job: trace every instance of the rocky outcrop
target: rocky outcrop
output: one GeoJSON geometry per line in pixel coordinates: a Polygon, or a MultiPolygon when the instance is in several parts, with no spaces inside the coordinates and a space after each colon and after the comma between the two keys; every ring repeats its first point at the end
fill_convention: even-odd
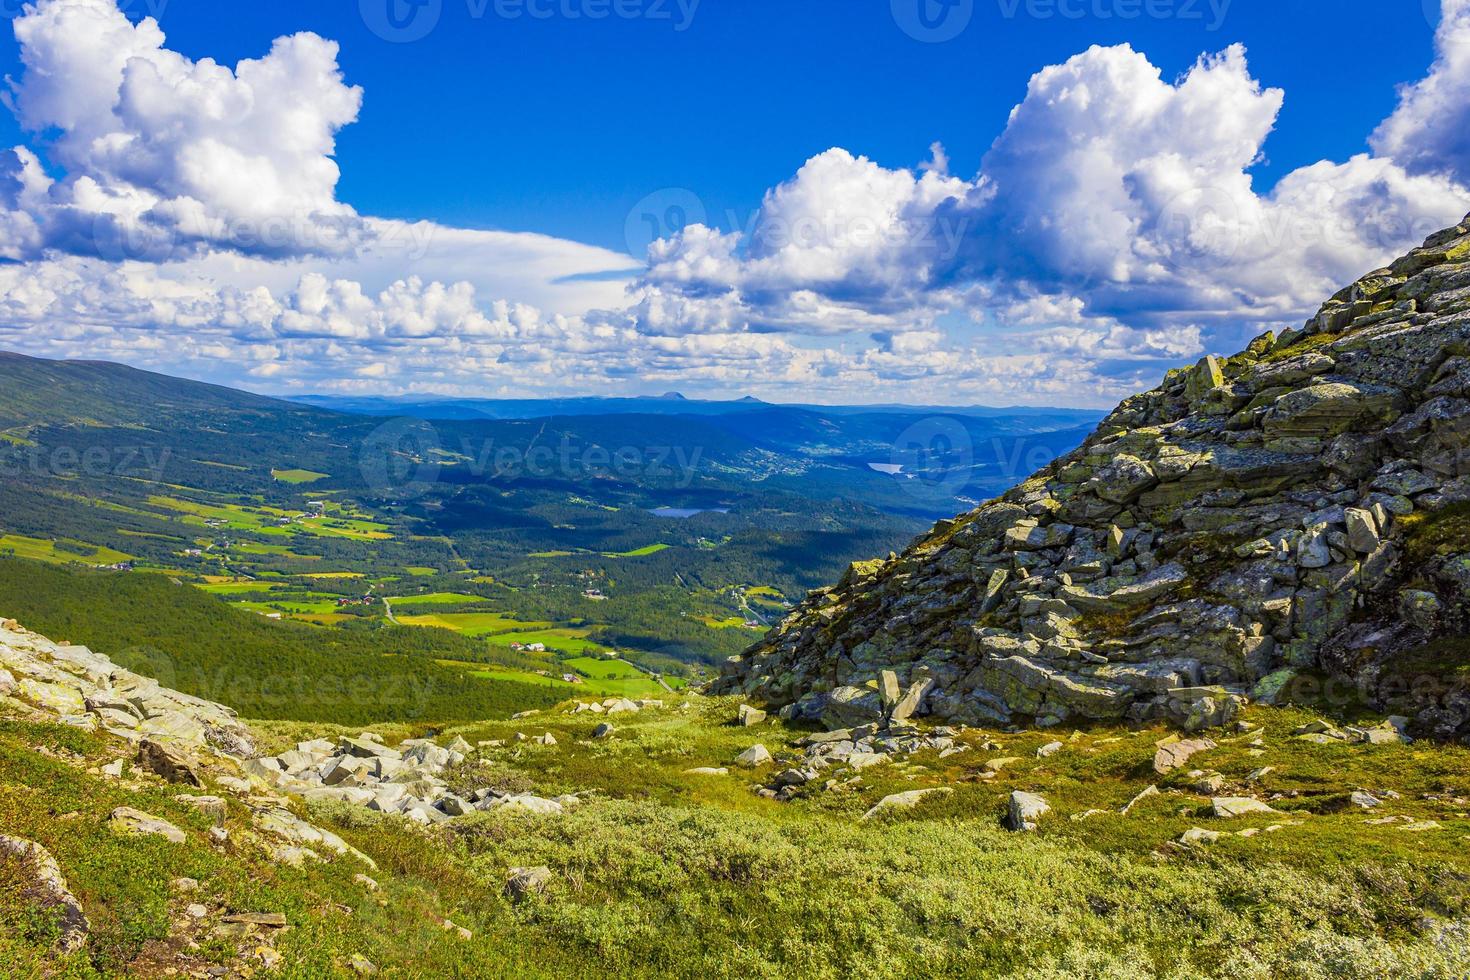
{"type": "MultiPolygon", "coordinates": [[[[1370,700],[1392,701],[1383,684],[1406,653],[1463,629],[1470,589],[1470,539],[1422,567],[1405,567],[1405,537],[1413,526],[1470,500],[1470,224],[1470,219],[1341,291],[1301,328],[1262,335],[1235,357],[1205,359],[1122,403],[1080,447],[992,503],[935,527],[900,555],[854,564],[836,587],[814,592],[761,642],[726,664],[713,689],[833,727],[890,718],[901,690],[905,713],[979,725],[1050,725],[1089,719],[1172,720],[1192,730],[1227,724],[1263,680],[1267,699],[1279,696],[1296,670],[1321,667],[1353,679],[1370,700]]],[[[1470,692],[1450,682],[1391,705],[1441,736],[1470,734],[1470,692]]]]}
{"type": "MultiPolygon", "coordinates": [[[[56,643],[9,620],[0,620],[0,709],[112,735],[136,746],[135,768],[170,783],[202,789],[211,781],[246,800],[254,827],[279,843],[273,852],[278,862],[295,865],[323,859],[322,850],[372,863],[332,833],[301,820],[286,807],[287,799],[262,794],[267,788],[306,801],[340,801],[430,824],[480,811],[506,807],[537,813],[557,813],[579,801],[574,795],[552,800],[483,788],[460,798],[450,791],[444,776],[478,752],[461,738],[446,747],[427,739],[409,739],[391,748],[373,734],[306,741],[276,756],[258,756],[254,734],[225,706],[162,687],[158,682],[121,668],[106,657],[84,647],[56,643]]],[[[183,830],[157,817],[128,807],[117,807],[107,821],[113,832],[127,836],[158,836],[180,844],[188,837],[183,830]]],[[[205,812],[225,810],[222,798],[196,795],[176,798],[205,812]]],[[[618,710],[636,712],[663,702],[611,700],[618,710]]],[[[118,759],[98,770],[111,778],[121,778],[126,760],[118,759]]],[[[557,745],[551,733],[517,739],[549,747],[557,745]]],[[[215,844],[227,840],[229,834],[217,826],[210,835],[215,844]]]]}
{"type": "Polygon", "coordinates": [[[105,731],[140,746],[140,760],[147,768],[164,768],[172,781],[200,784],[190,753],[200,751],[246,757],[254,754],[253,735],[230,708],[163,687],[157,681],[119,667],[108,658],[81,646],[54,642],[11,621],[0,618],[0,673],[11,678],[0,686],[0,703],[53,717],[60,722],[93,731],[105,731]]]}

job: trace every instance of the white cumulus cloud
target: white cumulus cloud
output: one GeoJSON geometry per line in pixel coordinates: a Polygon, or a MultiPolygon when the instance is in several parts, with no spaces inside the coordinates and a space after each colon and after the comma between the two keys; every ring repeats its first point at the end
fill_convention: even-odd
{"type": "Polygon", "coordinates": [[[340,173],[333,157],[336,131],[356,119],[363,92],[345,83],[337,64],[337,44],[310,33],[278,38],[263,58],[243,60],[232,69],[208,59],[193,61],[165,47],[165,36],[152,17],[133,25],[111,0],[41,0],[26,6],[13,25],[25,70],[11,82],[7,100],[22,126],[45,142],[45,154],[66,176],[53,184],[35,165],[34,156],[18,149],[5,170],[30,185],[25,199],[9,198],[33,217],[41,233],[12,235],[6,245],[14,255],[48,246],[75,253],[170,258],[201,248],[227,248],[267,255],[342,252],[363,232],[355,211],[334,197],[340,173]]]}

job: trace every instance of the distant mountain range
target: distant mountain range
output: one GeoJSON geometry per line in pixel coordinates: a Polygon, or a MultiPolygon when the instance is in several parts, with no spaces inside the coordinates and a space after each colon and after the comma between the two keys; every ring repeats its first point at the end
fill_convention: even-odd
{"type": "MultiPolygon", "coordinates": [[[[27,444],[71,448],[100,441],[170,448],[174,467],[186,467],[189,486],[211,486],[232,471],[239,490],[255,484],[241,475],[247,468],[269,483],[271,468],[300,468],[333,476],[318,486],[362,491],[360,446],[372,440],[384,417],[423,419],[443,448],[441,480],[461,484],[474,467],[465,463],[488,448],[531,450],[533,446],[668,447],[696,467],[684,489],[719,495],[795,494],[814,501],[848,500],[906,518],[930,519],[970,507],[1080,443],[1101,417],[1097,411],[1036,408],[775,405],[749,397],[733,401],[705,401],[670,393],[659,397],[534,399],[416,399],[322,396],[282,400],[102,362],[46,360],[0,351],[0,448],[19,453],[27,444]],[[242,464],[231,471],[200,460],[242,464]]],[[[609,481],[576,471],[557,475],[566,487],[606,488],[609,481]]],[[[668,481],[643,475],[621,476],[617,483],[665,493],[668,481]]]]}
{"type": "Polygon", "coordinates": [[[660,396],[499,399],[307,395],[289,397],[292,402],[335,411],[383,417],[411,417],[429,420],[502,419],[525,419],[564,416],[660,414],[721,415],[775,408],[798,410],[829,416],[862,414],[947,415],[992,419],[1001,418],[1025,419],[1030,429],[1060,429],[1094,425],[1105,414],[1099,411],[1055,408],[969,406],[772,404],[748,395],[736,400],[695,400],[673,391],[660,396]]]}

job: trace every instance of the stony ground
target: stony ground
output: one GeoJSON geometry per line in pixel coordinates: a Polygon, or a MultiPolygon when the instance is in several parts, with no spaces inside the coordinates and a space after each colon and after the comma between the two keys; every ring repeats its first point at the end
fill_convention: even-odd
{"type": "Polygon", "coordinates": [[[1162,725],[1104,725],[1025,732],[907,722],[836,731],[784,723],[729,698],[573,704],[519,718],[439,731],[398,724],[343,731],[291,723],[240,723],[218,706],[187,704],[157,690],[138,727],[86,723],[125,702],[98,695],[134,682],[91,652],[52,646],[11,626],[4,658],[12,683],[0,713],[0,976],[649,976],[1304,977],[1457,977],[1470,954],[1470,750],[1404,739],[1391,719],[1356,711],[1329,717],[1307,707],[1249,708],[1232,724],[1186,737],[1162,725]],[[54,689],[86,690],[83,716],[40,704],[24,672],[49,666],[54,689]],[[229,724],[228,749],[184,722],[229,724]]]}

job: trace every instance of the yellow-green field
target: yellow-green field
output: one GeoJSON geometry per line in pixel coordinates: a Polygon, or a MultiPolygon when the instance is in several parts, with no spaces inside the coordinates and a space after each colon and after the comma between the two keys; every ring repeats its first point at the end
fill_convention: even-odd
{"type": "Polygon", "coordinates": [[[0,535],[0,554],[12,554],[19,557],[55,563],[77,562],[91,564],[113,564],[131,559],[132,555],[106,548],[68,539],[62,539],[63,544],[74,546],[87,554],[57,549],[55,541],[12,534],[0,535]]]}
{"type": "Polygon", "coordinates": [[[554,627],[544,629],[528,630],[495,634],[490,641],[499,646],[507,646],[512,643],[531,644],[540,643],[545,644],[548,649],[571,654],[581,654],[589,652],[600,652],[606,649],[605,644],[590,641],[586,638],[591,631],[586,629],[563,627],[554,627]]]}
{"type": "Polygon", "coordinates": [[[502,641],[501,636],[511,635],[511,631],[548,625],[544,624],[527,623],[507,617],[499,613],[488,612],[484,613],[450,613],[396,616],[399,623],[403,625],[434,627],[449,629],[469,637],[494,636],[494,642],[504,645],[510,641],[502,641]]]}
{"type": "Polygon", "coordinates": [[[651,555],[667,549],[671,546],[664,543],[655,543],[640,548],[618,553],[607,553],[605,557],[620,557],[624,558],[633,557],[641,557],[651,555]]]}
{"type": "Polygon", "coordinates": [[[417,604],[432,605],[446,605],[483,603],[489,601],[481,596],[466,594],[441,592],[418,595],[391,596],[391,598],[400,605],[413,605],[417,604]]]}
{"type": "Polygon", "coordinates": [[[349,518],[330,513],[324,517],[303,518],[286,524],[281,523],[301,516],[301,512],[266,506],[248,507],[233,503],[210,504],[177,497],[155,495],[148,498],[148,505],[180,515],[181,521],[192,526],[207,526],[210,521],[219,522],[224,528],[274,536],[306,535],[343,538],[354,540],[387,540],[393,536],[385,524],[358,518],[349,518]]]}
{"type": "Polygon", "coordinates": [[[216,595],[233,595],[266,592],[280,589],[284,587],[281,583],[277,583],[253,581],[236,581],[214,582],[207,581],[194,587],[216,595]]]}
{"type": "MultiPolygon", "coordinates": [[[[470,676],[490,680],[511,680],[553,688],[564,693],[566,697],[598,698],[603,697],[657,698],[668,695],[656,682],[624,664],[619,665],[632,671],[632,676],[621,675],[609,678],[605,674],[592,676],[579,683],[570,683],[563,680],[561,675],[570,671],[570,664],[553,663],[548,666],[551,676],[502,668],[478,668],[470,672],[470,676]]],[[[605,664],[601,666],[617,667],[617,663],[605,664]]]]}
{"type": "Polygon", "coordinates": [[[292,469],[278,470],[272,469],[271,474],[276,481],[294,484],[306,484],[328,478],[330,474],[321,473],[303,469],[292,469]]]}

